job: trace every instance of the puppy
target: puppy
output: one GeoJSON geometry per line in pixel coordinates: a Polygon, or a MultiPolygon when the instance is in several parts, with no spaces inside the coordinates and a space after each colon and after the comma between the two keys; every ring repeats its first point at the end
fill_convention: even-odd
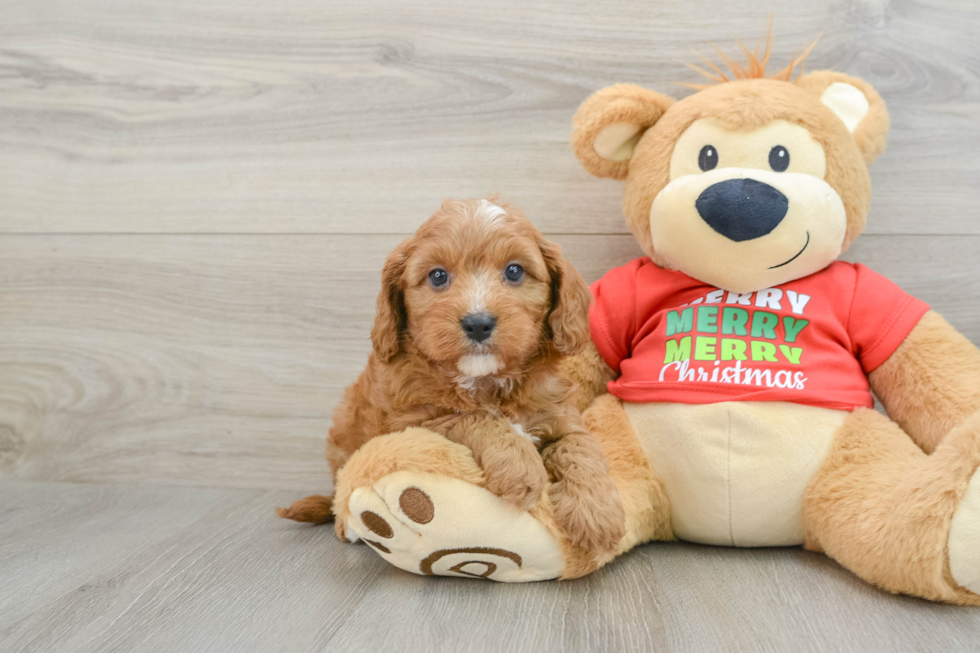
{"type": "MultiPolygon", "coordinates": [[[[556,518],[574,545],[595,552],[612,549],[625,534],[624,513],[599,445],[586,430],[572,399],[574,384],[558,374],[559,359],[582,350],[590,338],[587,315],[591,294],[581,275],[562,257],[559,247],[548,241],[515,208],[481,199],[447,202],[408,239],[401,243],[386,259],[372,337],[373,349],[366,370],[347,391],[334,416],[327,444],[327,458],[334,476],[358,448],[373,437],[415,426],[426,427],[470,448],[485,473],[487,488],[523,511],[535,506],[550,474],[554,482],[549,492],[556,518]]],[[[321,523],[330,520],[331,498],[317,495],[297,502],[278,514],[295,520],[321,523]]],[[[344,536],[342,524],[337,524],[338,535],[344,536]]]]}

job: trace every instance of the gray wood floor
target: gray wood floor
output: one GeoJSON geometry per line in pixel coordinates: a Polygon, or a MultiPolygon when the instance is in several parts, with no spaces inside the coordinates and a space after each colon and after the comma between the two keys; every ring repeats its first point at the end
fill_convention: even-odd
{"type": "Polygon", "coordinates": [[[506,587],[466,580],[417,578],[387,566],[365,547],[343,546],[326,530],[275,521],[271,507],[331,485],[321,451],[332,408],[364,363],[382,259],[445,198],[501,192],[562,246],[589,280],[639,254],[621,219],[619,183],[591,178],[579,168],[567,144],[572,114],[590,91],[625,80],[684,96],[692,52],[756,38],[774,13],[778,63],[823,33],[807,69],[835,68],[870,80],[889,103],[893,126],[889,150],[872,169],[875,193],[868,231],[849,253],[929,302],[975,342],[980,342],[980,4],[972,0],[665,1],[463,2],[265,0],[0,0],[0,651],[485,650],[978,650],[980,612],[887,595],[866,586],[825,558],[795,550],[740,551],[681,545],[645,546],[588,579],[506,587]]]}
{"type": "Polygon", "coordinates": [[[770,650],[819,651],[978,650],[980,623],[975,609],[944,606],[878,592],[822,556],[785,549],[742,550],[674,544],[648,545],[589,577],[575,581],[509,585],[450,578],[418,578],[388,565],[366,547],[340,544],[329,529],[275,522],[267,507],[291,497],[288,491],[61,484],[0,480],[2,494],[0,572],[5,587],[0,597],[0,642],[4,651],[331,651],[488,651],[770,650]]]}

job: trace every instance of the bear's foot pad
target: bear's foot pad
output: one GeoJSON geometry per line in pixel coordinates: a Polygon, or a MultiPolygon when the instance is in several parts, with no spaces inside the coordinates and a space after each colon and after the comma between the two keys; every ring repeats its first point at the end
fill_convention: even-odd
{"type": "Polygon", "coordinates": [[[370,486],[359,487],[352,492],[349,502],[348,533],[362,540],[393,565],[415,574],[483,578],[504,582],[526,582],[558,578],[564,566],[561,544],[529,513],[519,511],[485,489],[457,479],[434,474],[400,471],[384,477],[370,486]]]}

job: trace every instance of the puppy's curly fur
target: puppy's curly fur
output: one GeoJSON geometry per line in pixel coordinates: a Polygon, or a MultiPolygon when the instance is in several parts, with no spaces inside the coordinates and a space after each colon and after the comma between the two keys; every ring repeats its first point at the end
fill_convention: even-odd
{"type": "MultiPolygon", "coordinates": [[[[559,247],[545,239],[516,208],[489,199],[444,202],[438,211],[389,255],[384,266],[368,366],[337,407],[327,445],[327,457],[334,475],[360,446],[371,438],[415,426],[428,428],[469,447],[484,471],[488,489],[524,511],[536,504],[550,476],[554,482],[549,492],[557,518],[573,544],[591,551],[611,550],[625,534],[624,513],[599,446],[585,428],[573,401],[574,384],[558,372],[560,359],[583,349],[590,339],[587,315],[591,294],[581,275],[563,258],[559,247]],[[467,334],[463,318],[476,315],[491,317],[490,334],[479,339],[467,334]],[[514,264],[523,271],[517,278],[514,264]]],[[[279,511],[281,517],[320,523],[330,520],[332,498],[313,495],[279,511]]],[[[345,537],[344,524],[337,522],[338,536],[345,537]]]]}

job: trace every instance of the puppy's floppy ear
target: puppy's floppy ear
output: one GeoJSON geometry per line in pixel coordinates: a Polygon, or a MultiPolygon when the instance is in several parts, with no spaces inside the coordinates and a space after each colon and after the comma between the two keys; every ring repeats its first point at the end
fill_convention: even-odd
{"type": "Polygon", "coordinates": [[[818,96],[823,104],[832,110],[844,123],[853,137],[866,163],[870,164],[886,149],[890,120],[884,101],[871,85],[859,78],[831,71],[817,71],[798,78],[796,85],[818,96]]]}
{"type": "Polygon", "coordinates": [[[406,328],[407,319],[402,284],[406,265],[409,257],[409,248],[410,238],[394,249],[387,257],[382,272],[381,290],[377,299],[376,319],[371,332],[373,349],[382,362],[388,363],[399,352],[401,332],[406,328]]]}
{"type": "Polygon", "coordinates": [[[618,84],[598,90],[582,104],[573,118],[573,129],[571,138],[573,150],[585,169],[595,176],[622,179],[626,177],[630,161],[636,145],[646,130],[657,122],[663,114],[674,102],[673,98],[630,84],[618,84]]]}
{"type": "Polygon", "coordinates": [[[559,352],[568,355],[576,354],[586,346],[590,339],[588,312],[591,296],[590,289],[581,275],[564,257],[559,246],[538,236],[538,244],[551,277],[551,310],[548,317],[548,324],[552,341],[559,352]]]}

